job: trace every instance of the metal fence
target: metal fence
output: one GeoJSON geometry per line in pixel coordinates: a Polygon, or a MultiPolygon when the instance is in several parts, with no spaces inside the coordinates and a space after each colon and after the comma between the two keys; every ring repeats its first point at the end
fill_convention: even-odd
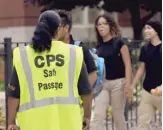
{"type": "MultiPolygon", "coordinates": [[[[2,43],[0,43],[2,48],[0,51],[1,52],[0,55],[4,61],[4,69],[5,67],[4,74],[4,78],[5,92],[7,91],[8,84],[10,79],[10,77],[12,73],[12,56],[13,50],[15,47],[27,45],[28,44],[23,42],[21,43],[13,43],[11,38],[4,38],[4,42],[2,43]]],[[[6,124],[5,122],[6,126],[6,130],[7,130],[7,122],[8,118],[7,120],[8,115],[7,108],[8,110],[7,101],[7,97],[6,93],[5,94],[5,108],[6,108],[5,112],[6,124]]],[[[3,128],[2,130],[4,130],[3,128]]],[[[0,129],[1,130],[1,127],[0,129]]]]}
{"type": "MultiPolygon", "coordinates": [[[[126,101],[125,111],[124,115],[126,120],[127,130],[131,130],[136,127],[137,123],[138,108],[140,99],[140,93],[143,79],[142,79],[139,84],[138,87],[136,87],[134,95],[134,100],[130,104],[126,101]]],[[[12,51],[15,47],[22,46],[26,46],[28,43],[21,42],[17,43],[12,42],[12,39],[10,38],[5,38],[4,41],[4,43],[0,43],[3,45],[4,49],[4,50],[3,54],[0,55],[4,57],[5,67],[5,90],[7,89],[9,81],[12,71],[12,51]]],[[[144,41],[132,41],[126,40],[126,41],[128,44],[132,61],[133,70],[134,74],[135,72],[138,67],[138,58],[140,53],[140,49],[141,47],[144,43],[144,41]]],[[[162,127],[161,121],[162,121],[160,113],[156,112],[154,118],[151,123],[152,130],[161,130],[161,125],[162,127]]],[[[115,127],[113,119],[107,114],[106,121],[106,130],[116,130],[115,127]]],[[[6,112],[6,127],[7,125],[7,116],[8,114],[6,110],[6,112]]],[[[87,47],[92,47],[92,43],[87,45],[89,46],[87,47]]],[[[5,99],[7,103],[7,95],[5,98],[5,99]]],[[[6,109],[8,108],[7,104],[5,105],[6,109]]]]}
{"type": "MultiPolygon", "coordinates": [[[[133,99],[131,103],[128,103],[126,100],[125,110],[125,114],[124,112],[126,122],[127,130],[135,130],[137,125],[138,113],[138,109],[140,101],[140,94],[143,84],[143,79],[145,78],[141,78],[137,86],[134,91],[134,94],[133,99]]],[[[146,41],[140,40],[132,40],[125,38],[123,39],[129,48],[129,50],[131,58],[132,64],[132,68],[133,74],[135,74],[137,69],[139,65],[139,56],[141,51],[141,47],[145,44],[146,44],[146,41]]],[[[150,126],[151,128],[151,130],[161,130],[162,128],[162,119],[161,112],[160,114],[157,110],[154,116],[150,126]]],[[[109,118],[109,116],[107,116],[106,119],[106,130],[116,130],[113,118],[109,118]]],[[[90,48],[94,47],[95,45],[95,43],[89,43],[88,46],[90,48]]]]}

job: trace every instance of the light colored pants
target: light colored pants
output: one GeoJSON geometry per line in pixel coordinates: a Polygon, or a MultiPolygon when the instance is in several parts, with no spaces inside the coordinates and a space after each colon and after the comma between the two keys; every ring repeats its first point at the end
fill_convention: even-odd
{"type": "Polygon", "coordinates": [[[104,83],[104,87],[100,94],[96,97],[95,102],[94,115],[91,124],[90,129],[93,130],[105,130],[106,128],[105,124],[104,126],[104,121],[106,118],[106,112],[109,106],[109,102],[110,103],[112,107],[112,111],[114,122],[116,126],[117,130],[126,130],[126,127],[124,115],[125,100],[124,91],[124,78],[120,78],[122,79],[110,80],[105,80],[104,83]]]}
{"type": "Polygon", "coordinates": [[[149,130],[150,123],[154,114],[156,110],[157,108],[160,113],[162,110],[162,98],[161,96],[159,97],[153,95],[149,93],[145,90],[143,89],[141,93],[141,98],[140,105],[138,111],[138,126],[137,130],[149,130]]]}

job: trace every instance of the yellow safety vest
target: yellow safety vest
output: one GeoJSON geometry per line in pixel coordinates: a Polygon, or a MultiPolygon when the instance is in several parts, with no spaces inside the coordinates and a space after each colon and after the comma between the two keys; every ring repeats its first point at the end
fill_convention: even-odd
{"type": "Polygon", "coordinates": [[[29,46],[23,47],[19,47],[14,49],[13,62],[16,69],[19,81],[20,87],[20,103],[18,111],[17,116],[18,125],[20,126],[20,130],[82,130],[82,120],[79,102],[79,97],[77,85],[82,65],[83,59],[83,53],[81,47],[77,47],[72,45],[68,45],[58,41],[53,41],[51,50],[48,52],[39,53],[35,53],[33,49],[29,46]]]}

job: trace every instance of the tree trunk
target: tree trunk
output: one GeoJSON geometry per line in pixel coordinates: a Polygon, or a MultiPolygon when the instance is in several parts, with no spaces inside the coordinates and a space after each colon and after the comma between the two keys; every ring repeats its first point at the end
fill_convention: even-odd
{"type": "Polygon", "coordinates": [[[131,21],[133,29],[134,37],[135,40],[140,40],[141,36],[142,25],[140,16],[140,12],[139,3],[132,3],[129,8],[130,9],[128,9],[131,15],[131,21]]]}
{"type": "Polygon", "coordinates": [[[141,21],[142,25],[143,26],[144,26],[146,22],[154,16],[157,12],[152,12],[142,18],[141,20],[142,22],[141,21]]]}

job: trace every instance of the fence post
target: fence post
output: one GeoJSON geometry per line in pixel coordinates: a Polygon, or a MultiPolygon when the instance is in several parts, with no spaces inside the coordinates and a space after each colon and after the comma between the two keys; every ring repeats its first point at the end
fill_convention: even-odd
{"type": "MultiPolygon", "coordinates": [[[[136,106],[137,104],[136,109],[136,124],[137,126],[138,116],[138,98],[137,100],[138,96],[138,87],[136,87],[136,106]]],[[[140,44],[138,43],[135,44],[136,50],[136,55],[138,58],[138,51],[140,44]]],[[[139,67],[137,62],[136,67],[136,72],[138,68],[139,67]]],[[[138,59],[137,58],[137,60],[138,60],[138,59]]]]}
{"type": "Polygon", "coordinates": [[[126,124],[127,130],[129,130],[129,119],[128,118],[129,106],[128,100],[126,100],[125,109],[124,113],[125,117],[126,124]]]}
{"type": "Polygon", "coordinates": [[[8,124],[8,111],[7,96],[7,92],[6,94],[8,85],[10,79],[12,68],[12,42],[11,38],[4,38],[4,46],[5,60],[4,58],[5,64],[5,98],[6,112],[6,130],[7,130],[8,124]]]}

